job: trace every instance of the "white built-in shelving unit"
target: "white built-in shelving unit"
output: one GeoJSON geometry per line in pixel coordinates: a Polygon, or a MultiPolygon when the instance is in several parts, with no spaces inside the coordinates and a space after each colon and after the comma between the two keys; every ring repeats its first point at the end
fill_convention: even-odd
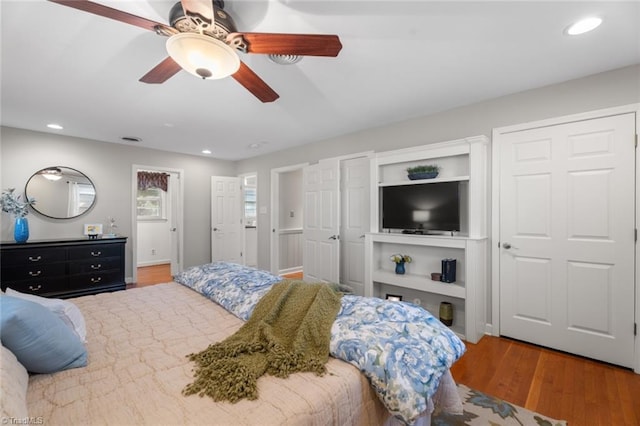
{"type": "Polygon", "coordinates": [[[403,300],[420,304],[437,317],[440,303],[444,301],[452,303],[454,310],[454,321],[451,327],[460,337],[474,344],[484,335],[486,319],[487,233],[488,178],[487,174],[488,140],[484,135],[407,149],[378,153],[371,163],[372,188],[371,196],[373,208],[371,218],[372,230],[365,237],[365,295],[385,298],[387,294],[401,295],[403,300]],[[460,232],[443,235],[424,235],[404,234],[381,229],[380,189],[385,186],[425,184],[460,181],[460,232]],[[457,278],[454,284],[431,280],[431,272],[441,272],[441,260],[445,258],[454,258],[457,262],[457,278]],[[424,180],[409,180],[405,169],[422,164],[436,164],[441,168],[437,178],[424,180]],[[397,252],[410,255],[414,261],[405,265],[406,273],[402,275],[394,273],[395,265],[389,257],[397,252]]]}

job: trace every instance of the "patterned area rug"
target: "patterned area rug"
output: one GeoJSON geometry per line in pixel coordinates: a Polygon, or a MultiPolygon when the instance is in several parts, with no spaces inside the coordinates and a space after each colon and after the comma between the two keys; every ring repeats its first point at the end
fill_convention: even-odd
{"type": "Polygon", "coordinates": [[[462,399],[464,412],[460,415],[441,414],[432,417],[431,424],[437,426],[471,426],[475,425],[492,426],[514,425],[523,426],[566,426],[567,422],[550,418],[499,399],[490,395],[471,389],[458,383],[458,390],[462,399]]]}

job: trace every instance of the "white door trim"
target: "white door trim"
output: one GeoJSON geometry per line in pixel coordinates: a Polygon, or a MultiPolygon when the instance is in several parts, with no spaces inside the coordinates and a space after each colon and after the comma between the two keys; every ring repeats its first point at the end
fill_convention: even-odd
{"type": "Polygon", "coordinates": [[[178,250],[177,257],[179,273],[184,267],[184,206],[184,170],[168,167],[153,166],[134,164],[132,165],[131,192],[131,204],[132,208],[131,219],[131,235],[128,240],[131,242],[132,254],[132,275],[131,282],[137,282],[137,171],[142,170],[173,173],[178,175],[179,188],[177,196],[177,216],[176,220],[178,236],[178,250]]]}
{"type": "MultiPolygon", "coordinates": [[[[500,251],[498,245],[500,241],[500,172],[501,168],[500,151],[501,136],[505,134],[530,129],[574,122],[627,113],[636,113],[636,135],[640,133],[640,103],[581,113],[497,128],[492,130],[492,175],[491,192],[492,196],[491,217],[491,246],[492,270],[491,274],[492,284],[492,322],[487,331],[496,336],[500,336],[500,251]]],[[[640,253],[636,247],[635,257],[636,269],[635,291],[636,295],[635,308],[635,323],[640,322],[640,288],[637,277],[640,273],[640,253]]],[[[640,177],[638,173],[638,166],[640,162],[640,156],[636,148],[636,229],[640,220],[640,177]]],[[[635,340],[635,362],[634,371],[640,375],[640,336],[636,335],[635,340]]]]}
{"type": "MultiPolygon", "coordinates": [[[[271,169],[270,176],[270,210],[270,268],[270,272],[273,274],[279,274],[279,195],[279,188],[280,174],[302,169],[310,164],[308,163],[302,163],[294,165],[271,169]]],[[[258,215],[260,215],[260,211],[258,211],[258,215]]]]}

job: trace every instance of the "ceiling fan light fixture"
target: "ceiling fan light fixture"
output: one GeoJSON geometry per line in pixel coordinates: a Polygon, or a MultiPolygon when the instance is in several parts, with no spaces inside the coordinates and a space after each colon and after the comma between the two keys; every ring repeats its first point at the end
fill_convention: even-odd
{"type": "Polygon", "coordinates": [[[50,181],[56,181],[62,178],[62,173],[61,169],[57,167],[52,168],[45,169],[39,172],[39,174],[43,176],[46,179],[50,181]]]}
{"type": "Polygon", "coordinates": [[[235,50],[223,42],[212,37],[196,33],[187,32],[173,35],[166,41],[166,48],[169,55],[182,69],[194,75],[203,79],[219,79],[227,77],[235,73],[240,68],[240,60],[235,50]]]}

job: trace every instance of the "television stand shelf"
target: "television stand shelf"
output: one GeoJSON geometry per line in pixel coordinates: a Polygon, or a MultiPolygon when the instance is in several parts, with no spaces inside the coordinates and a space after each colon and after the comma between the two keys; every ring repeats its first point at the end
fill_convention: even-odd
{"type": "Polygon", "coordinates": [[[486,261],[486,238],[407,235],[394,233],[370,233],[365,236],[365,296],[385,298],[386,294],[402,295],[404,301],[416,301],[437,317],[440,303],[444,301],[452,303],[454,307],[454,323],[451,327],[460,337],[475,344],[484,333],[484,320],[486,261]],[[455,258],[457,262],[457,280],[453,283],[447,283],[431,280],[431,272],[440,272],[442,258],[455,258]],[[396,253],[408,254],[413,261],[405,265],[407,272],[401,275],[394,273],[395,264],[389,258],[396,253]]]}
{"type": "Polygon", "coordinates": [[[402,296],[402,300],[419,304],[438,317],[440,302],[450,302],[454,309],[454,319],[451,329],[468,342],[476,343],[484,334],[487,322],[485,305],[490,296],[486,293],[488,240],[487,235],[488,138],[483,135],[462,139],[379,153],[372,160],[372,212],[370,233],[365,235],[365,295],[384,298],[388,295],[402,296]],[[456,280],[453,284],[431,280],[431,274],[442,270],[441,260],[449,258],[456,259],[456,280]],[[439,170],[438,176],[431,179],[410,180],[406,169],[434,164],[439,170]],[[391,256],[399,253],[411,256],[412,262],[405,264],[406,274],[396,274],[391,256]]]}

